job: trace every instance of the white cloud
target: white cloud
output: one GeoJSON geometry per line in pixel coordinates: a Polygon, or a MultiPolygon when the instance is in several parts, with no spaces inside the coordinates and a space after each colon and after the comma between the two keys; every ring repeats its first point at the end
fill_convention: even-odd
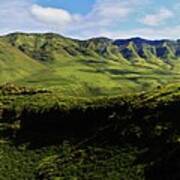
{"type": "Polygon", "coordinates": [[[33,18],[29,10],[29,9],[32,5],[32,4],[31,0],[30,1],[24,0],[4,0],[0,0],[0,32],[1,34],[5,34],[16,31],[44,31],[48,29],[45,25],[39,22],[33,18]]]}
{"type": "Polygon", "coordinates": [[[38,5],[33,5],[31,8],[31,12],[33,16],[43,23],[50,25],[67,27],[67,29],[72,29],[70,30],[77,29],[81,30],[83,29],[92,28],[96,27],[99,28],[103,27],[112,26],[116,23],[120,22],[127,18],[134,10],[134,7],[139,5],[139,1],[137,0],[114,0],[113,2],[110,0],[97,0],[93,7],[92,11],[83,16],[79,14],[72,14],[67,11],[63,9],[52,8],[48,7],[42,7],[38,5]],[[134,5],[133,7],[132,9],[132,5],[134,5]]]}
{"type": "MultiPolygon", "coordinates": [[[[102,36],[105,36],[110,37],[115,39],[120,38],[138,37],[140,37],[148,39],[176,39],[180,37],[179,35],[180,29],[180,25],[179,25],[172,27],[161,28],[155,29],[157,28],[139,28],[127,31],[117,31],[111,32],[113,31],[107,31],[101,32],[99,33],[104,35],[102,36]]],[[[98,35],[100,34],[98,33],[94,33],[98,35]]]]}
{"type": "Polygon", "coordinates": [[[179,35],[180,29],[180,25],[176,25],[178,26],[170,27],[161,28],[155,29],[157,28],[151,28],[137,29],[132,31],[132,35],[133,33],[139,35],[137,36],[141,36],[153,39],[161,39],[165,38],[170,39],[176,39],[180,37],[180,33],[179,35]]]}
{"type": "MultiPolygon", "coordinates": [[[[6,13],[7,17],[4,18],[7,26],[9,26],[12,31],[19,29],[23,31],[29,30],[32,31],[51,31],[67,35],[72,35],[72,36],[80,34],[87,34],[84,32],[92,32],[95,30],[102,31],[111,27],[116,27],[120,23],[128,19],[129,15],[136,11],[135,10],[134,7],[138,7],[140,3],[138,0],[114,0],[113,2],[110,0],[96,0],[95,4],[90,12],[83,16],[80,14],[73,14],[64,9],[48,7],[44,7],[36,4],[33,4],[32,0],[29,1],[25,0],[14,0],[15,4],[10,1],[11,0],[6,0],[7,7],[5,8],[8,12],[6,13]],[[13,19],[14,25],[10,22],[7,22],[7,18],[9,21],[11,19],[9,13],[12,12],[14,19],[13,19]],[[21,23],[17,23],[18,20],[21,23]],[[16,18],[16,23],[14,20],[16,18]],[[24,4],[24,6],[21,5],[24,4]]],[[[0,18],[0,25],[2,24],[2,20],[0,18]]],[[[7,32],[7,27],[3,29],[7,32]]],[[[0,11],[2,9],[0,4],[0,11]]],[[[89,33],[90,37],[92,33],[89,33]]],[[[149,1],[145,0],[143,1],[149,1]]]]}
{"type": "Polygon", "coordinates": [[[140,36],[148,38],[161,38],[165,37],[170,38],[175,38],[179,37],[180,28],[177,24],[172,27],[163,28],[160,26],[156,27],[156,25],[161,24],[173,16],[173,12],[175,17],[177,16],[178,10],[172,12],[167,9],[163,8],[158,12],[154,14],[146,15],[142,20],[141,18],[141,23],[147,24],[153,27],[149,28],[138,28],[137,24],[133,25],[142,12],[145,13],[145,7],[148,3],[153,1],[151,0],[143,0],[143,2],[138,0],[97,0],[92,8],[92,10],[85,15],[71,13],[65,9],[48,7],[44,7],[33,3],[36,0],[0,0],[0,34],[12,32],[16,31],[35,32],[54,32],[69,36],[83,39],[84,38],[89,38],[93,36],[106,36],[114,38],[129,37],[136,36],[140,36]],[[128,28],[131,27],[131,30],[127,30],[126,21],[128,22],[128,28]],[[123,23],[125,27],[121,30],[123,23]]]}
{"type": "Polygon", "coordinates": [[[63,26],[62,27],[69,25],[73,21],[73,17],[69,12],[62,9],[53,8],[47,7],[47,8],[39,6],[40,5],[33,5],[31,8],[31,12],[35,17],[36,18],[40,21],[44,23],[55,25],[58,25],[59,27],[63,26]]]}
{"type": "Polygon", "coordinates": [[[140,20],[140,22],[146,25],[153,26],[157,26],[161,24],[162,23],[163,23],[170,18],[172,18],[174,16],[173,12],[165,8],[162,8],[159,10],[160,11],[154,14],[149,14],[145,16],[145,17],[140,20]]]}
{"type": "Polygon", "coordinates": [[[98,0],[95,4],[93,9],[91,13],[90,12],[90,16],[95,17],[101,18],[103,19],[107,19],[112,21],[116,21],[117,19],[126,18],[131,12],[132,14],[133,8],[129,5],[132,3],[137,5],[138,0],[114,0],[113,2],[110,0],[98,0]]]}

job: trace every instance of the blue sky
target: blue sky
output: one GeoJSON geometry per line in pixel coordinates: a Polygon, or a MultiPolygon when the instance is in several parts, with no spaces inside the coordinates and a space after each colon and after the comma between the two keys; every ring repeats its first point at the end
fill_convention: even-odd
{"type": "Polygon", "coordinates": [[[100,36],[106,36],[112,38],[123,38],[136,37],[138,36],[151,39],[161,39],[163,38],[176,39],[180,38],[180,0],[0,0],[0,34],[4,34],[15,31],[32,32],[53,32],[72,37],[81,39],[100,36]]]}
{"type": "Polygon", "coordinates": [[[72,12],[70,13],[74,13],[87,14],[92,9],[95,2],[95,0],[34,0],[34,3],[48,7],[60,8],[67,9],[65,10],[72,12]]]}

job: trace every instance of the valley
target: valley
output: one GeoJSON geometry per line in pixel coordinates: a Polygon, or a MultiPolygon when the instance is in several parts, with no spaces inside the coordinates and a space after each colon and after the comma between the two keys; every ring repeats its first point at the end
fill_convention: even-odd
{"type": "Polygon", "coordinates": [[[173,82],[178,82],[180,74],[179,70],[180,64],[180,57],[179,53],[180,49],[180,44],[179,40],[175,41],[166,40],[156,41],[151,41],[138,38],[134,38],[126,40],[113,40],[106,38],[97,38],[81,41],[68,38],[55,34],[50,33],[44,34],[34,34],[14,33],[0,38],[1,46],[0,60],[1,66],[0,83],[4,84],[8,82],[16,83],[20,85],[24,85],[42,88],[55,89],[66,95],[84,95],[82,96],[107,95],[111,94],[118,95],[120,93],[144,91],[166,84],[173,82]]]}
{"type": "Polygon", "coordinates": [[[102,37],[85,40],[72,39],[53,33],[40,34],[36,33],[14,33],[0,37],[0,161],[0,180],[102,180],[176,180],[180,179],[179,169],[180,165],[180,125],[179,121],[180,113],[180,40],[148,40],[140,38],[122,39],[114,40],[102,37]]]}

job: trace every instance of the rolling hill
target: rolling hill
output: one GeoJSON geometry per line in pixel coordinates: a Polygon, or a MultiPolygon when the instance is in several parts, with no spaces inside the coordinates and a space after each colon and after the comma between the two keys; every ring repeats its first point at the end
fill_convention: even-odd
{"type": "Polygon", "coordinates": [[[180,125],[179,121],[180,111],[180,84],[171,84],[154,90],[150,92],[143,92],[135,94],[115,96],[113,97],[66,97],[56,92],[44,92],[17,86],[6,87],[0,88],[0,150],[1,154],[0,173],[0,179],[18,179],[22,180],[27,179],[70,179],[89,180],[94,179],[117,180],[121,179],[136,180],[175,180],[180,179],[179,167],[180,163],[180,125]]]}
{"type": "Polygon", "coordinates": [[[14,80],[18,80],[19,78],[26,77],[33,74],[33,72],[39,71],[39,70],[43,69],[43,65],[36,61],[35,61],[31,58],[17,49],[13,47],[7,43],[0,40],[0,77],[1,75],[0,81],[1,83],[14,80]]]}
{"type": "Polygon", "coordinates": [[[0,179],[76,179],[105,179],[159,180],[180,179],[179,167],[180,147],[180,125],[179,121],[180,111],[180,41],[162,40],[154,41],[138,38],[114,40],[102,37],[82,41],[68,38],[53,33],[37,34],[15,33],[0,37],[0,160],[0,179]]]}
{"type": "Polygon", "coordinates": [[[70,39],[57,34],[50,33],[42,34],[13,33],[5,36],[0,36],[0,83],[14,82],[14,83],[36,87],[43,87],[51,89],[57,89],[64,94],[93,95],[103,95],[123,93],[134,91],[142,91],[165,84],[179,81],[180,77],[180,40],[175,41],[169,40],[162,40],[154,41],[138,38],[114,40],[102,37],[81,41],[83,40],[70,39]]]}

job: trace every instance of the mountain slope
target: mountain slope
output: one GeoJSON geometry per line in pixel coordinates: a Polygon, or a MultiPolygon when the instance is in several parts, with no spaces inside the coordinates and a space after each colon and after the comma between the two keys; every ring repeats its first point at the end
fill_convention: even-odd
{"type": "Polygon", "coordinates": [[[30,76],[31,75],[34,73],[36,73],[41,70],[44,69],[44,66],[38,62],[32,59],[17,49],[6,43],[0,40],[0,83],[4,83],[9,81],[13,81],[30,76]]]}
{"type": "Polygon", "coordinates": [[[139,38],[135,38],[124,40],[114,40],[102,37],[82,41],[68,38],[53,33],[37,34],[13,33],[0,38],[1,45],[0,47],[1,79],[0,83],[4,83],[8,81],[14,81],[20,84],[57,89],[66,94],[97,95],[97,94],[106,95],[122,92],[126,93],[132,91],[147,90],[147,89],[171,82],[177,82],[180,78],[180,41],[161,40],[157,41],[152,41],[139,38]]]}

